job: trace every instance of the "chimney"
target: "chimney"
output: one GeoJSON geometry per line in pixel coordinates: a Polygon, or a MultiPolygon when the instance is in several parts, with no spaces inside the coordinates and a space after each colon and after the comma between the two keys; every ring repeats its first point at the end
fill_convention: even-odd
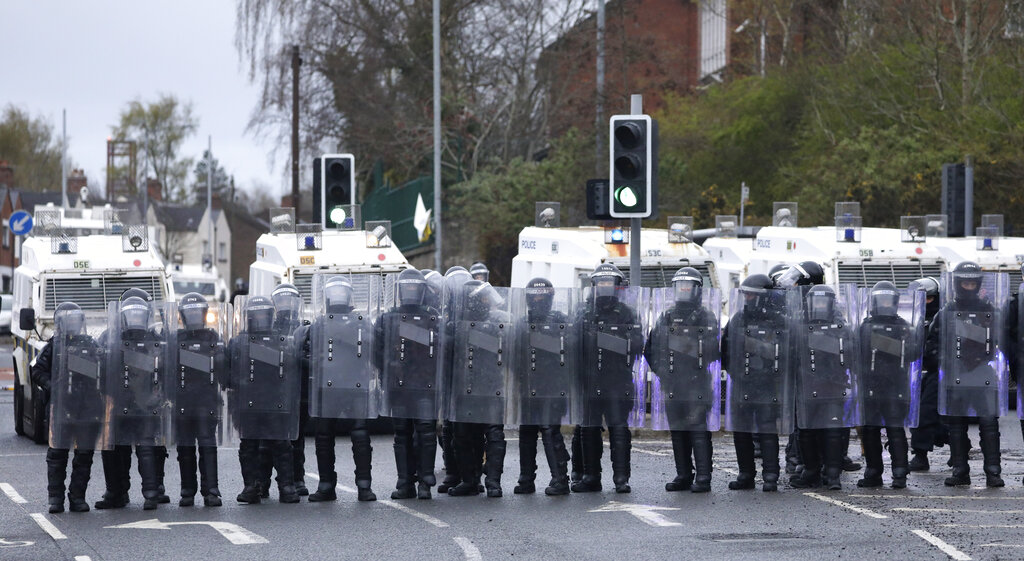
{"type": "Polygon", "coordinates": [[[69,201],[76,200],[79,196],[82,188],[87,186],[87,179],[82,169],[73,169],[67,179],[67,191],[69,201]]]}
{"type": "Polygon", "coordinates": [[[212,209],[217,210],[222,209],[222,201],[221,196],[219,192],[215,192],[211,194],[211,201],[212,209]]]}
{"type": "Polygon", "coordinates": [[[284,208],[294,208],[293,199],[291,193],[283,195],[281,199],[281,206],[284,208]]]}
{"type": "Polygon", "coordinates": [[[14,170],[6,160],[0,160],[0,185],[6,186],[10,188],[14,188],[13,178],[14,174],[14,170]]]}
{"type": "Polygon", "coordinates": [[[162,201],[162,186],[160,180],[153,178],[147,178],[146,182],[147,194],[150,201],[162,201]]]}

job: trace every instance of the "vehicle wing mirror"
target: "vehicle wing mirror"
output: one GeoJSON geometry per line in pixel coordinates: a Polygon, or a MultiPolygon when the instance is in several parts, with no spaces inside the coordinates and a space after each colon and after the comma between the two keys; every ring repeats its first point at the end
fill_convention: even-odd
{"type": "Polygon", "coordinates": [[[22,331],[30,331],[34,330],[36,326],[35,311],[33,308],[21,308],[19,316],[19,326],[22,331]]]}

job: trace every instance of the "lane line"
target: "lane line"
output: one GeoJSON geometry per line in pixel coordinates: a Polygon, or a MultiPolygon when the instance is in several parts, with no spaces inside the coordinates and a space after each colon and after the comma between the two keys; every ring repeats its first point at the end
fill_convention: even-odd
{"type": "Polygon", "coordinates": [[[647,450],[634,446],[631,450],[641,453],[656,456],[670,456],[673,454],[666,452],[647,450]]]}
{"type": "Polygon", "coordinates": [[[964,524],[948,523],[946,524],[941,524],[940,527],[959,528],[990,529],[1017,529],[1024,528],[1024,524],[964,524]]]}
{"type": "Polygon", "coordinates": [[[81,555],[80,556],[76,556],[74,557],[74,561],[91,561],[91,559],[89,556],[81,555]]]}
{"type": "Polygon", "coordinates": [[[0,454],[0,458],[5,457],[11,457],[34,456],[45,456],[45,453],[14,453],[10,454],[0,454]]]}
{"type": "Polygon", "coordinates": [[[979,547],[994,547],[1015,548],[1024,548],[1024,544],[1004,544],[991,543],[987,544],[983,544],[979,547]]]}
{"type": "Polygon", "coordinates": [[[966,513],[989,514],[998,514],[1002,515],[1009,514],[1024,514],[1024,510],[988,510],[966,509],[929,508],[898,507],[892,509],[893,511],[908,512],[949,512],[966,513]]]}
{"type": "Polygon", "coordinates": [[[911,531],[956,561],[972,561],[969,556],[925,530],[916,529],[911,531]]]}
{"type": "Polygon", "coordinates": [[[9,483],[0,483],[0,489],[15,503],[20,504],[24,504],[29,502],[21,496],[9,483]]]}
{"type": "Polygon", "coordinates": [[[462,537],[454,537],[453,539],[462,550],[467,561],[482,561],[482,555],[478,548],[467,538],[462,537]]]}
{"type": "Polygon", "coordinates": [[[55,526],[41,513],[33,513],[29,515],[40,527],[43,530],[55,540],[66,539],[68,537],[64,534],[55,526]]]}
{"type": "MultiPolygon", "coordinates": [[[[377,502],[405,513],[425,521],[439,528],[449,528],[449,524],[441,520],[398,503],[391,500],[378,500],[377,502]]],[[[353,494],[357,493],[358,490],[339,484],[336,486],[339,490],[353,494]]],[[[318,474],[308,471],[305,475],[318,481],[320,480],[318,474]]]]}
{"type": "Polygon", "coordinates": [[[812,492],[805,492],[803,495],[828,503],[845,508],[862,515],[877,519],[885,519],[889,516],[880,514],[865,508],[841,501],[812,492]]]}
{"type": "Polygon", "coordinates": [[[1024,501],[1024,497],[992,496],[936,496],[918,495],[876,494],[848,494],[849,497],[869,498],[890,499],[918,499],[941,500],[1009,500],[1024,501]]]}

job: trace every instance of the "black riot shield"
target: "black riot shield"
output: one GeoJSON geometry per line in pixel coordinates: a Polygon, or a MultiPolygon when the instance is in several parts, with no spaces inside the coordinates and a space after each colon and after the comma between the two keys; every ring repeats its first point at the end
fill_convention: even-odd
{"type": "Polygon", "coordinates": [[[149,321],[141,328],[126,323],[126,316],[140,312],[128,308],[140,306],[141,299],[135,298],[120,302],[111,302],[108,309],[108,326],[106,334],[100,337],[107,343],[106,357],[107,371],[106,382],[112,443],[116,445],[138,445],[161,446],[172,444],[171,402],[170,383],[175,367],[176,354],[171,351],[176,345],[176,332],[167,322],[177,314],[174,303],[145,303],[149,310],[149,321]]]}
{"type": "Polygon", "coordinates": [[[105,315],[87,316],[81,331],[77,333],[56,333],[52,341],[53,349],[53,365],[50,386],[50,398],[49,447],[59,449],[81,449],[85,450],[106,449],[110,447],[110,435],[106,415],[104,350],[96,339],[107,324],[105,315]]]}
{"type": "Polygon", "coordinates": [[[449,421],[474,423],[504,424],[508,374],[513,351],[513,336],[508,289],[487,284],[467,283],[456,297],[453,320],[455,328],[452,379],[449,405],[446,409],[446,417],[449,421]]]}
{"type": "Polygon", "coordinates": [[[511,292],[515,351],[511,366],[509,402],[506,425],[566,425],[578,423],[580,416],[580,404],[578,386],[579,337],[576,312],[577,296],[575,288],[513,288],[511,292]],[[530,291],[547,293],[534,296],[530,291]],[[549,304],[543,299],[546,295],[550,297],[549,304]]]}
{"type": "Polygon", "coordinates": [[[377,369],[372,359],[375,346],[374,325],[379,313],[382,284],[381,275],[340,275],[333,273],[318,275],[313,284],[321,287],[328,277],[343,276],[354,288],[351,305],[327,307],[325,302],[318,308],[309,332],[310,356],[310,388],[309,413],[311,417],[338,419],[371,419],[379,416],[380,388],[377,369]]]}
{"type": "Polygon", "coordinates": [[[673,298],[674,290],[670,287],[652,290],[652,315],[656,319],[644,353],[653,376],[651,380],[651,427],[657,430],[716,431],[720,428],[720,413],[721,361],[719,339],[720,296],[716,289],[706,288],[701,291],[701,301],[693,305],[677,304],[673,298]]]}
{"type": "Polygon", "coordinates": [[[856,327],[850,320],[857,321],[856,287],[852,284],[840,286],[836,293],[832,318],[825,320],[812,319],[808,307],[808,293],[799,301],[800,308],[791,312],[798,318],[796,381],[797,424],[800,429],[844,428],[860,425],[861,406],[858,393],[856,327]]]}
{"type": "Polygon", "coordinates": [[[1009,372],[1006,353],[1007,327],[1005,320],[1009,302],[1008,277],[1006,273],[983,273],[979,291],[969,298],[955,298],[958,273],[943,273],[940,297],[943,306],[938,318],[941,322],[940,339],[938,410],[941,415],[956,416],[1000,416],[1007,413],[1009,372]]]}
{"type": "Polygon", "coordinates": [[[421,306],[398,307],[383,314],[378,321],[378,328],[375,335],[378,339],[378,361],[382,369],[382,386],[383,392],[381,414],[395,418],[418,419],[438,419],[438,369],[439,319],[433,311],[421,306]]]}
{"type": "Polygon", "coordinates": [[[918,424],[920,400],[924,331],[925,297],[923,291],[903,289],[898,291],[898,305],[896,315],[871,314],[871,288],[860,288],[859,293],[861,320],[858,337],[860,394],[863,402],[862,424],[866,426],[915,428],[918,424]]]}
{"type": "Polygon", "coordinates": [[[199,328],[182,323],[180,311],[178,316],[176,344],[172,351],[175,355],[175,371],[169,382],[169,392],[171,397],[174,441],[181,446],[214,446],[231,442],[231,432],[226,422],[227,408],[226,390],[229,380],[226,344],[230,341],[233,327],[231,304],[210,302],[205,317],[205,324],[199,328]]]}
{"type": "Polygon", "coordinates": [[[649,290],[639,287],[621,287],[616,289],[615,296],[595,297],[593,288],[588,287],[580,292],[582,299],[579,324],[582,330],[580,385],[582,396],[582,412],[580,424],[584,426],[601,426],[604,421],[611,426],[642,426],[645,406],[644,380],[646,372],[642,355],[645,339],[642,313],[647,309],[649,290]]]}
{"type": "Polygon", "coordinates": [[[724,426],[726,430],[737,432],[775,434],[790,434],[794,426],[794,372],[792,366],[792,334],[789,309],[799,309],[799,291],[767,290],[749,293],[742,288],[733,290],[730,300],[730,319],[727,325],[724,342],[727,377],[724,426]],[[795,301],[790,307],[786,305],[787,298],[795,301]]]}

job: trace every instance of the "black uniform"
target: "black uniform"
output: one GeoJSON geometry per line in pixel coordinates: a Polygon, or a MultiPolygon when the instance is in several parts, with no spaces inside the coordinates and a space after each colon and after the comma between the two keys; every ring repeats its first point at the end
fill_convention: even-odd
{"type": "Polygon", "coordinates": [[[206,506],[221,506],[218,484],[217,455],[217,435],[222,419],[220,415],[222,408],[222,387],[228,384],[227,369],[227,360],[220,336],[214,329],[204,328],[198,329],[180,329],[177,336],[179,371],[173,385],[176,405],[173,410],[178,461],[181,478],[181,495],[180,506],[192,506],[197,491],[204,497],[206,506]],[[197,467],[200,475],[197,479],[197,467]]]}
{"type": "MultiPolygon", "coordinates": [[[[923,355],[919,418],[918,427],[910,429],[911,436],[910,445],[915,457],[908,463],[910,471],[927,471],[930,467],[927,456],[934,448],[944,446],[949,439],[949,428],[943,421],[938,412],[938,363],[936,354],[927,352],[923,355]]],[[[939,310],[938,281],[934,281],[934,294],[929,293],[926,305],[925,326],[926,333],[930,333],[932,323],[939,310]]]]}

